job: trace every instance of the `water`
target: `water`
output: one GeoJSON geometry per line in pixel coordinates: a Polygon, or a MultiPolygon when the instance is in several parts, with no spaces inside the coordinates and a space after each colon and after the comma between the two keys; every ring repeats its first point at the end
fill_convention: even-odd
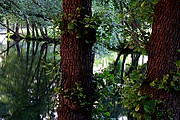
{"type": "Polygon", "coordinates": [[[6,43],[6,29],[2,28],[0,28],[0,45],[3,45],[1,44],[5,45],[6,43]]]}

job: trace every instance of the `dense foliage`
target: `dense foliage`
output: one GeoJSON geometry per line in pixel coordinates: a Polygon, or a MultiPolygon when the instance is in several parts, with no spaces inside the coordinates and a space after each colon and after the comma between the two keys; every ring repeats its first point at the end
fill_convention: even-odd
{"type": "MultiPolygon", "coordinates": [[[[58,1],[34,1],[30,0],[22,1],[1,1],[1,25],[7,28],[11,34],[8,33],[10,39],[7,44],[8,45],[6,49],[3,53],[7,53],[8,56],[2,54],[3,58],[1,70],[2,77],[1,83],[3,100],[1,99],[3,106],[1,116],[6,115],[13,119],[20,118],[17,114],[23,114],[31,119],[36,119],[39,117],[46,116],[52,112],[51,96],[56,96],[52,93],[54,80],[54,78],[56,82],[59,77],[55,77],[57,73],[48,72],[49,70],[58,68],[52,65],[59,63],[53,54],[56,54],[57,45],[58,43],[56,39],[59,37],[59,33],[64,32],[61,30],[62,25],[61,18],[63,14],[61,12],[61,3],[58,1]],[[10,48],[17,52],[19,56],[12,54],[10,48]],[[48,58],[55,61],[49,64],[47,61],[48,58]],[[49,50],[46,46],[53,45],[49,50]],[[28,113],[32,117],[30,117],[24,113],[28,113]],[[33,109],[33,113],[29,112],[33,109]],[[27,89],[24,89],[25,85],[27,89]],[[17,95],[13,95],[16,93],[17,91],[17,95]],[[28,111],[24,111],[25,108],[28,111]],[[37,118],[31,118],[35,116],[37,118]],[[46,55],[51,54],[53,55],[46,55]]],[[[121,101],[123,99],[120,91],[123,81],[123,77],[130,74],[135,69],[137,69],[137,61],[142,53],[145,54],[145,50],[144,47],[149,38],[150,33],[149,32],[150,24],[152,20],[152,16],[147,17],[147,13],[153,14],[152,10],[153,2],[149,1],[148,2],[142,1],[134,2],[136,1],[120,1],[111,0],[107,1],[93,1],[93,17],[90,21],[88,18],[84,21],[86,25],[91,25],[91,20],[93,23],[93,27],[97,28],[97,42],[94,48],[98,56],[106,56],[110,54],[109,51],[113,51],[118,57],[112,61],[110,66],[101,72],[96,74],[95,76],[97,80],[97,94],[98,98],[95,105],[94,114],[94,119],[113,118],[118,118],[119,114],[126,115],[121,101]],[[125,68],[125,61],[129,53],[131,55],[132,65],[130,61],[130,66],[125,68]]],[[[53,72],[57,72],[60,70],[53,70],[53,72]]],[[[25,117],[21,116],[22,120],[25,117]]],[[[73,25],[69,25],[71,28],[73,25]]],[[[105,68],[109,64],[106,64],[105,68]]]]}
{"type": "MultiPolygon", "coordinates": [[[[1,44],[0,55],[1,60],[0,65],[0,118],[16,120],[39,120],[43,118],[49,119],[55,119],[55,114],[57,106],[56,100],[58,100],[57,94],[60,86],[56,86],[61,80],[61,60],[59,51],[59,47],[61,36],[64,33],[62,19],[62,4],[61,0],[0,0],[0,26],[6,29],[8,42],[5,44],[1,44]]],[[[140,89],[142,82],[145,78],[145,74],[146,66],[144,58],[148,56],[146,49],[146,45],[150,38],[152,21],[154,12],[153,9],[158,0],[94,0],[92,9],[93,13],[92,19],[87,16],[82,22],[85,26],[95,28],[97,41],[93,47],[96,54],[96,58],[94,68],[98,68],[94,72],[95,84],[94,88],[96,92],[95,96],[96,100],[93,106],[93,118],[97,120],[114,118],[117,119],[120,117],[125,116],[130,120],[134,117],[138,119],[150,119],[150,116],[155,113],[160,118],[162,113],[158,113],[158,105],[161,101],[150,100],[148,95],[140,95],[140,89]],[[145,114],[141,115],[139,111],[144,108],[145,114]]],[[[179,71],[173,75],[175,75],[171,85],[167,86],[166,81],[168,75],[164,77],[163,82],[156,81],[150,84],[160,89],[172,89],[179,90],[179,71]]],[[[75,21],[68,25],[69,29],[75,29],[76,23],[75,21]]],[[[177,66],[179,66],[179,61],[177,61],[177,66]]],[[[171,115],[171,110],[168,111],[171,115]]]]}

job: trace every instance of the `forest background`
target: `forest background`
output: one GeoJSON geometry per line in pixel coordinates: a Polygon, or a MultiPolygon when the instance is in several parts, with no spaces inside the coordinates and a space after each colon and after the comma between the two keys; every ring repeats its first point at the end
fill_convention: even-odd
{"type": "MultiPolygon", "coordinates": [[[[85,14],[82,20],[72,20],[66,24],[64,23],[65,15],[63,8],[65,9],[65,2],[60,0],[0,0],[0,32],[5,30],[5,33],[0,33],[0,35],[6,35],[0,43],[0,119],[15,120],[37,120],[70,119],[74,120],[78,118],[80,120],[84,117],[88,119],[103,120],[113,119],[117,120],[121,118],[132,120],[137,119],[141,120],[162,119],[173,119],[178,120],[180,117],[179,111],[180,106],[179,102],[180,78],[180,39],[179,41],[180,2],[177,0],[172,1],[166,0],[86,0],[92,2],[87,4],[91,7],[92,13],[88,15],[85,14]],[[64,71],[71,68],[62,65],[63,53],[66,47],[62,45],[67,37],[65,28],[76,33],[82,26],[84,31],[81,31],[74,36],[77,40],[83,39],[87,49],[92,49],[91,54],[95,56],[95,60],[89,62],[94,63],[93,72],[90,81],[90,89],[86,90],[81,82],[73,82],[73,86],[71,86],[67,89],[63,88],[69,83],[64,83],[64,71]],[[72,113],[75,118],[64,118],[65,114],[59,108],[64,99],[72,101],[74,108],[67,108],[76,111],[72,113]],[[93,33],[91,39],[89,39],[89,33],[93,33]],[[89,114],[81,112],[85,109],[89,114]],[[150,59],[147,66],[147,58],[150,59]],[[57,118],[57,112],[61,117],[57,118]],[[158,39],[154,36],[160,36],[158,39]]],[[[75,11],[81,14],[82,8],[77,7],[75,11]]],[[[79,61],[87,56],[81,53],[79,61]]],[[[69,19],[73,18],[74,14],[68,14],[69,19]]],[[[76,52],[72,50],[72,54],[78,56],[76,52]]],[[[70,6],[68,11],[73,11],[70,6]]],[[[78,46],[74,42],[72,46],[78,46]]],[[[88,60],[85,64],[89,65],[88,60]]],[[[83,72],[78,74],[86,74],[83,72]]]]}

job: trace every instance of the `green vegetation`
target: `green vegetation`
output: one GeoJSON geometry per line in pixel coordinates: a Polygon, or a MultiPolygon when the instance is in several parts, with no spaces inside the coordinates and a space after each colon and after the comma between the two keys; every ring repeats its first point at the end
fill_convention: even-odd
{"type": "MultiPolygon", "coordinates": [[[[59,102],[61,96],[71,101],[75,100],[79,106],[82,106],[92,113],[93,120],[107,120],[114,119],[118,120],[121,117],[125,116],[130,120],[154,120],[152,119],[162,120],[173,119],[174,109],[168,106],[167,109],[163,107],[166,103],[162,100],[167,96],[173,96],[173,92],[179,95],[180,87],[180,62],[179,57],[174,57],[176,67],[171,66],[172,70],[165,74],[152,80],[147,81],[147,63],[139,65],[140,58],[144,61],[143,56],[150,56],[149,43],[152,33],[152,25],[154,17],[155,7],[160,0],[92,0],[92,16],[86,16],[81,20],[72,19],[70,23],[64,23],[63,19],[65,15],[62,11],[62,0],[0,0],[0,28],[6,28],[7,44],[0,43],[0,119],[3,118],[6,120],[42,120],[40,119],[52,120],[57,118],[58,106],[62,105],[59,102]],[[93,48],[93,53],[95,57],[91,88],[93,92],[88,101],[81,81],[76,83],[73,89],[63,89],[62,82],[62,68],[61,53],[62,36],[66,34],[66,29],[76,33],[76,39],[85,39],[85,43],[93,48]],[[165,97],[157,96],[153,93],[145,90],[144,85],[149,85],[155,92],[159,91],[163,93],[165,97]],[[92,31],[97,35],[89,37],[92,31]],[[78,26],[83,26],[82,30],[78,26]],[[63,26],[67,24],[67,28],[63,26]],[[96,37],[96,41],[92,40],[96,37]],[[92,109],[88,106],[93,106],[92,109]]],[[[79,8],[75,10],[81,12],[84,8],[79,8]]],[[[69,15],[68,21],[74,15],[69,15]]],[[[179,41],[176,49],[179,49],[179,41]]],[[[179,56],[179,51],[175,55],[179,56]]],[[[176,52],[175,47],[172,48],[176,52]]],[[[168,48],[166,51],[168,55],[168,48]]],[[[168,63],[164,62],[163,65],[168,63]]]]}

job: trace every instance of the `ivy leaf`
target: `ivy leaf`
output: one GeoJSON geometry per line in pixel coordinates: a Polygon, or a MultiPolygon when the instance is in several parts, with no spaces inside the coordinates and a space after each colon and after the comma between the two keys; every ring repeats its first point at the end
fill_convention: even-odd
{"type": "Polygon", "coordinates": [[[75,29],[74,28],[74,27],[73,23],[69,23],[68,25],[68,29],[71,30],[75,29]]]}
{"type": "Polygon", "coordinates": [[[154,4],[157,4],[159,0],[152,0],[153,5],[154,4]]]}
{"type": "Polygon", "coordinates": [[[136,112],[139,111],[140,107],[140,105],[138,104],[135,109],[136,112]]]}
{"type": "Polygon", "coordinates": [[[178,60],[175,62],[177,66],[180,66],[180,60],[178,60]]]}
{"type": "Polygon", "coordinates": [[[150,83],[150,86],[153,86],[151,87],[155,86],[155,82],[154,81],[150,83]]]}
{"type": "Polygon", "coordinates": [[[164,87],[163,83],[162,85],[161,83],[159,86],[159,89],[163,89],[164,87]]]}
{"type": "Polygon", "coordinates": [[[89,24],[87,24],[86,23],[85,28],[87,28],[91,25],[89,24]]]}

